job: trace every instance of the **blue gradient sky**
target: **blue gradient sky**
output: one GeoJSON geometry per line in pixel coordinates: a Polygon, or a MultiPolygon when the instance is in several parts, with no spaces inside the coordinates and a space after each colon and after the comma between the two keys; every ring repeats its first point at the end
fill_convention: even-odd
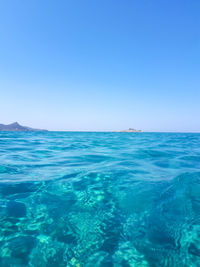
{"type": "Polygon", "coordinates": [[[200,131],[200,0],[194,0],[134,0],[121,1],[117,0],[63,0],[58,1],[46,0],[15,0],[1,0],[0,5],[0,123],[10,123],[16,121],[29,126],[46,128],[52,130],[117,130],[131,127],[149,131],[200,131]]]}

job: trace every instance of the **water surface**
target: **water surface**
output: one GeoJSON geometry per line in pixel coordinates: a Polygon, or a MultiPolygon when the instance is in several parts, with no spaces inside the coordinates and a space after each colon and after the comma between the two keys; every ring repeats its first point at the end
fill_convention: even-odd
{"type": "Polygon", "coordinates": [[[200,266],[200,134],[166,133],[91,133],[59,132],[0,132],[0,266],[59,266],[98,266],[156,266],[174,266],[178,267],[191,266],[200,266]]]}

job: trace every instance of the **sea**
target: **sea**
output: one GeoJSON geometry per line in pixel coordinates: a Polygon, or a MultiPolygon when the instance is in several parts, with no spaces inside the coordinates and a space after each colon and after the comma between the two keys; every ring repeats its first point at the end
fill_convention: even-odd
{"type": "Polygon", "coordinates": [[[100,266],[107,267],[129,266],[134,267],[195,267],[200,266],[200,133],[138,133],[80,132],[0,132],[0,267],[7,267],[36,266],[43,267],[96,267],[100,266]]]}

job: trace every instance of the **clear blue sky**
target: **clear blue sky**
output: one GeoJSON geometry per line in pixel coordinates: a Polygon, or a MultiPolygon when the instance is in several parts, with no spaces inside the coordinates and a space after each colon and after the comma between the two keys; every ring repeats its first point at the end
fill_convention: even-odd
{"type": "Polygon", "coordinates": [[[0,123],[10,123],[16,121],[27,126],[46,128],[52,130],[117,130],[131,127],[151,131],[200,131],[200,0],[194,0],[87,0],[27,0],[0,0],[0,123]]]}

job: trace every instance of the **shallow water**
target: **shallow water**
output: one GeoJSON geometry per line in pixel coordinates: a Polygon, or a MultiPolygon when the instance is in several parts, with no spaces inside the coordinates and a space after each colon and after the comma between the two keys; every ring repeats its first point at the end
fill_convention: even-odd
{"type": "Polygon", "coordinates": [[[139,266],[181,266],[200,266],[200,134],[150,133],[96,133],[52,132],[0,132],[0,266],[64,266],[139,266]]]}

